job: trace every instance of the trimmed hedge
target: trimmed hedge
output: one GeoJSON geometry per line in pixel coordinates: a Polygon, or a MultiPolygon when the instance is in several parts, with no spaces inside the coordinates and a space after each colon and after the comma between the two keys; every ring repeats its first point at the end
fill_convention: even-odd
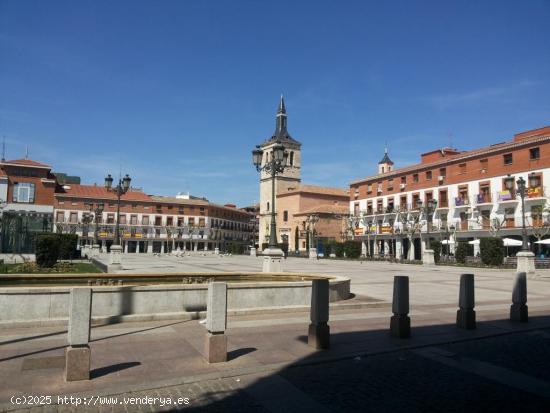
{"type": "Polygon", "coordinates": [[[35,248],[36,260],[38,267],[52,268],[56,263],[59,257],[60,247],[58,234],[38,234],[36,238],[35,248]]]}
{"type": "Polygon", "coordinates": [[[436,240],[432,240],[430,243],[430,246],[433,251],[434,251],[434,257],[435,263],[438,263],[440,261],[442,245],[440,241],[436,240]]]}
{"type": "Polygon", "coordinates": [[[460,241],[457,245],[455,253],[455,257],[457,262],[463,264],[465,264],[467,255],[468,256],[473,256],[473,245],[471,245],[466,241],[460,241]]]}
{"type": "Polygon", "coordinates": [[[76,258],[78,253],[77,249],[78,237],[76,234],[53,234],[57,236],[59,244],[59,254],[58,259],[66,260],[70,260],[76,258]]]}
{"type": "Polygon", "coordinates": [[[504,258],[504,247],[502,239],[494,237],[492,238],[480,238],[480,254],[482,263],[486,265],[498,266],[502,265],[504,258]]]}
{"type": "Polygon", "coordinates": [[[361,251],[361,243],[358,241],[348,240],[343,243],[343,247],[345,254],[347,258],[356,258],[360,257],[361,251]]]}

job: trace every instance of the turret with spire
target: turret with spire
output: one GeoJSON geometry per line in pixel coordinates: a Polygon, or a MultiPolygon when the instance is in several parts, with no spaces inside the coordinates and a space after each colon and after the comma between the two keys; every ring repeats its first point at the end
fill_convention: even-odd
{"type": "Polygon", "coordinates": [[[289,143],[300,145],[300,143],[291,137],[292,136],[288,133],[287,124],[287,116],[285,104],[283,95],[281,94],[280,100],[276,116],[276,126],[274,134],[267,140],[265,141],[263,145],[277,141],[279,141],[284,144],[289,143]]]}
{"type": "Polygon", "coordinates": [[[380,174],[388,172],[390,172],[393,168],[394,163],[391,160],[388,155],[388,150],[386,145],[384,151],[384,156],[378,164],[378,173],[380,174]]]}

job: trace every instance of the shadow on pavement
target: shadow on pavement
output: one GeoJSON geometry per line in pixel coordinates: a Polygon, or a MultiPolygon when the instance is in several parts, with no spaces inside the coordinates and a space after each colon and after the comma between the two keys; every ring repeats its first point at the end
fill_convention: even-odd
{"type": "MultiPolygon", "coordinates": [[[[192,403],[180,411],[189,412],[338,412],[452,412],[547,412],[550,398],[550,330],[550,316],[532,316],[529,323],[513,323],[505,319],[478,322],[476,330],[461,330],[454,323],[415,327],[413,318],[412,337],[407,339],[390,338],[388,329],[331,334],[331,349],[316,352],[268,375],[229,377],[224,380],[233,382],[226,391],[222,390],[201,395],[195,408],[192,403]],[[518,383],[518,377],[533,381],[534,385],[518,383]],[[502,379],[494,376],[502,371],[502,379]]],[[[307,345],[307,336],[296,336],[297,340],[307,345]]]]}
{"type": "Polygon", "coordinates": [[[235,359],[241,356],[248,354],[252,352],[257,351],[257,348],[253,347],[247,347],[245,348],[238,349],[236,350],[230,351],[227,353],[227,357],[228,361],[234,360],[235,359]]]}
{"type": "Polygon", "coordinates": [[[97,378],[113,373],[131,368],[136,366],[140,366],[142,364],[139,362],[123,362],[125,363],[120,363],[112,365],[94,369],[90,371],[90,378],[93,379],[97,378]]]}

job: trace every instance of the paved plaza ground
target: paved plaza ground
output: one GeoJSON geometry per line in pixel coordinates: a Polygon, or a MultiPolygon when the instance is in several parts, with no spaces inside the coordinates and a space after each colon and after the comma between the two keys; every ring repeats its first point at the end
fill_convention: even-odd
{"type": "MultiPolygon", "coordinates": [[[[439,411],[443,412],[484,411],[549,411],[550,400],[550,271],[543,271],[528,279],[530,322],[512,324],[508,319],[514,271],[441,267],[430,268],[415,265],[289,258],[284,263],[285,271],[344,275],[351,278],[352,299],[330,305],[331,350],[317,352],[306,345],[306,338],[309,315],[307,311],[277,312],[231,316],[228,321],[229,362],[209,365],[202,357],[205,329],[197,320],[174,320],[126,323],[96,326],[92,330],[92,381],[65,383],[63,379],[63,356],[66,343],[66,329],[62,327],[4,328],[0,333],[0,408],[4,410],[59,411],[151,411],[260,412],[439,411]],[[393,275],[410,275],[412,334],[410,339],[389,338],[393,275]],[[475,272],[478,329],[469,331],[457,329],[455,325],[459,275],[464,272],[475,272]],[[53,406],[14,405],[9,401],[13,395],[53,395],[53,406]],[[57,394],[80,396],[96,406],[60,405],[57,394]],[[123,397],[157,397],[154,404],[130,405],[123,397]],[[189,404],[160,406],[170,397],[172,402],[179,397],[188,398],[189,404]],[[107,405],[98,406],[110,395],[107,405]]],[[[182,258],[126,255],[123,272],[172,272],[261,271],[261,258],[244,257],[188,256],[182,258]]]]}

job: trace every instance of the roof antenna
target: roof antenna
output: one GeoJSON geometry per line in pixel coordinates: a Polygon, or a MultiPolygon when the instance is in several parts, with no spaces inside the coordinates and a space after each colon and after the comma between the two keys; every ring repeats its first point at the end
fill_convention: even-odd
{"type": "Polygon", "coordinates": [[[449,148],[453,149],[453,135],[450,131],[448,135],[449,141],[449,148]]]}
{"type": "Polygon", "coordinates": [[[27,144],[26,146],[25,159],[28,159],[29,150],[29,146],[27,144]]]}
{"type": "Polygon", "coordinates": [[[5,162],[5,136],[3,136],[2,147],[2,157],[1,161],[4,162],[5,162]]]}

